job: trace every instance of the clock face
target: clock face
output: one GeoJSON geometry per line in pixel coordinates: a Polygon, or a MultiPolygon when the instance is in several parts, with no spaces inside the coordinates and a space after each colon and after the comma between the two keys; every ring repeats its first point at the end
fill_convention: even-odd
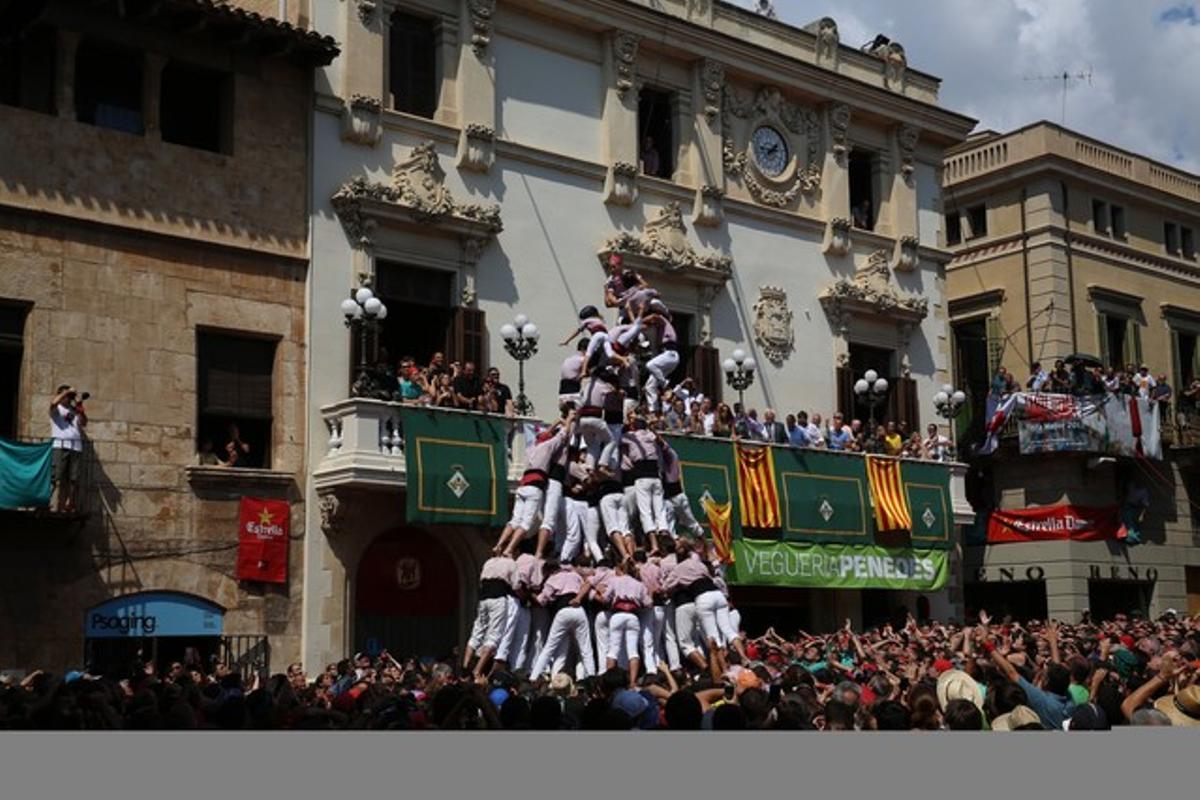
{"type": "Polygon", "coordinates": [[[763,174],[772,178],[780,176],[786,168],[789,162],[789,150],[785,138],[776,130],[769,126],[761,126],[754,131],[752,138],[752,150],[756,165],[763,174]]]}

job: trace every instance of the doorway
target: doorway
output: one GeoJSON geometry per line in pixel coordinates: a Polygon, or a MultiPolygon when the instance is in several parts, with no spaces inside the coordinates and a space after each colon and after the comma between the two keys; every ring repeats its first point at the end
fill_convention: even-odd
{"type": "Polygon", "coordinates": [[[968,619],[977,618],[978,612],[985,609],[997,621],[1008,617],[1016,621],[1041,620],[1047,619],[1048,609],[1045,581],[1017,581],[1000,583],[969,583],[964,586],[964,593],[968,619]]]}
{"type": "Polygon", "coordinates": [[[986,421],[987,401],[990,385],[987,325],[986,318],[980,318],[958,322],[952,325],[952,336],[955,364],[955,376],[959,385],[967,395],[967,402],[959,419],[959,439],[965,441],[975,441],[982,437],[984,425],[986,421]]]}
{"type": "Polygon", "coordinates": [[[375,655],[387,648],[396,657],[431,657],[443,659],[451,656],[459,640],[460,581],[455,557],[436,537],[422,529],[403,527],[380,534],[364,552],[356,571],[354,641],[356,650],[375,655]]]}
{"type": "Polygon", "coordinates": [[[1130,615],[1136,612],[1145,617],[1149,616],[1150,603],[1153,591],[1153,583],[1142,581],[1119,581],[1090,579],[1088,583],[1089,608],[1093,620],[1098,622],[1111,620],[1118,614],[1130,615]]]}

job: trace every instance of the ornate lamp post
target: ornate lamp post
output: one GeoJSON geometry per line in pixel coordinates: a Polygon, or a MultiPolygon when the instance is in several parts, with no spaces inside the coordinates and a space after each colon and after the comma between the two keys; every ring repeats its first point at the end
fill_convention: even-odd
{"type": "Polygon", "coordinates": [[[380,299],[375,297],[369,285],[370,281],[364,278],[358,288],[353,291],[351,296],[341,302],[340,308],[345,318],[345,325],[351,329],[352,335],[357,331],[359,337],[359,362],[358,375],[350,390],[353,397],[379,397],[385,393],[390,400],[391,394],[380,385],[377,375],[372,374],[368,364],[369,335],[373,333],[377,335],[380,324],[387,316],[387,309],[380,299]]]}
{"type": "Polygon", "coordinates": [[[507,323],[500,327],[500,332],[506,352],[518,362],[518,394],[514,401],[514,409],[518,416],[530,416],[533,412],[533,405],[527,397],[525,392],[524,363],[537,352],[540,334],[538,328],[523,314],[518,314],[512,323],[507,323]]]}
{"type": "Polygon", "coordinates": [[[956,390],[948,384],[942,387],[940,391],[935,394],[933,400],[937,415],[947,421],[951,430],[951,447],[957,449],[955,420],[961,408],[966,402],[966,394],[961,390],[956,390]]]}
{"type": "Polygon", "coordinates": [[[869,410],[869,421],[870,435],[874,435],[875,427],[875,408],[885,402],[889,386],[888,381],[880,376],[873,370],[869,370],[854,384],[854,392],[862,400],[867,403],[869,410]]]}
{"type": "Polygon", "coordinates": [[[756,367],[756,363],[753,358],[747,356],[745,352],[739,348],[732,353],[732,357],[725,360],[722,365],[725,373],[727,384],[739,394],[739,403],[743,408],[744,414],[744,391],[753,384],[756,367]]]}

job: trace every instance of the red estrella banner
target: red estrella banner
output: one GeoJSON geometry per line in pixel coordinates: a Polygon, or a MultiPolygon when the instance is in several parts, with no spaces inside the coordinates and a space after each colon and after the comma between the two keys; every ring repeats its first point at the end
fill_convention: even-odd
{"type": "Polygon", "coordinates": [[[1063,540],[1090,541],[1116,539],[1122,524],[1119,506],[1103,507],[1082,507],[1067,505],[1033,508],[1015,511],[993,511],[988,521],[987,543],[1029,542],[1034,541],[1063,540]]]}
{"type": "Polygon", "coordinates": [[[237,563],[237,580],[277,583],[287,583],[290,509],[288,501],[243,497],[240,504],[239,525],[239,543],[237,563]]]}

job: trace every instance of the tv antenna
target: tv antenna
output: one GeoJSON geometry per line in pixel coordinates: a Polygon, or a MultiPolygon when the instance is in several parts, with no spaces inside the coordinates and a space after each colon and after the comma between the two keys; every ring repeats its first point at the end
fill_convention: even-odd
{"type": "Polygon", "coordinates": [[[1060,81],[1062,85],[1062,114],[1061,123],[1065,127],[1067,118],[1067,95],[1072,81],[1081,82],[1086,81],[1088,85],[1092,86],[1093,71],[1090,65],[1086,71],[1073,73],[1067,70],[1057,74],[1025,76],[1024,81],[1060,81]]]}

